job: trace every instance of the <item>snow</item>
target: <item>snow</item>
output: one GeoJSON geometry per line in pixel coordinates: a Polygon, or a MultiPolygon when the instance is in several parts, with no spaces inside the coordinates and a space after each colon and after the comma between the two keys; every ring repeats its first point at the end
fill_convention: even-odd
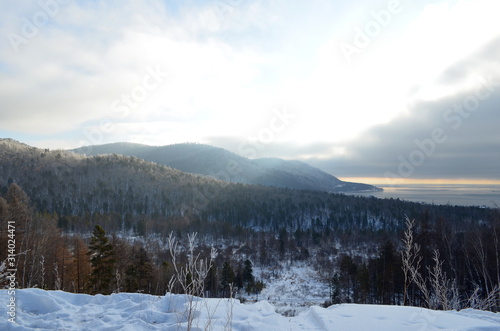
{"type": "MultiPolygon", "coordinates": [[[[274,272],[267,269],[254,268],[254,272],[259,278],[264,280],[265,287],[259,295],[259,299],[264,299],[269,300],[280,314],[293,315],[304,310],[307,307],[313,305],[321,305],[329,296],[329,289],[325,280],[321,278],[317,271],[306,263],[296,263],[293,265],[282,265],[274,272]]],[[[248,300],[253,300],[257,297],[254,295],[247,296],[243,297],[248,300]]]]}
{"type": "Polygon", "coordinates": [[[8,304],[11,297],[7,290],[0,290],[0,330],[124,330],[128,331],[151,330],[185,330],[187,326],[187,307],[193,307],[194,317],[192,324],[192,330],[316,330],[485,330],[500,330],[500,314],[469,309],[461,311],[435,311],[412,307],[369,305],[344,304],[323,308],[316,306],[306,308],[295,317],[286,317],[277,313],[274,306],[266,300],[244,305],[237,300],[219,299],[206,299],[170,294],[163,296],[156,296],[134,293],[120,293],[107,296],[99,295],[74,294],[61,291],[47,291],[39,289],[23,289],[15,291],[15,323],[8,321],[8,304]]]}

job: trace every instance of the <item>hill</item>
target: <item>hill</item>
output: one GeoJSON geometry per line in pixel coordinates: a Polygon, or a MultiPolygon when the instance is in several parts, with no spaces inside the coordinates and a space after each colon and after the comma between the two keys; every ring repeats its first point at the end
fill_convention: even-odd
{"type": "MultiPolygon", "coordinates": [[[[429,219],[434,222],[439,217],[454,219],[456,224],[486,218],[489,211],[472,207],[431,206],[391,199],[365,198],[341,194],[328,193],[316,190],[302,190],[236,183],[184,172],[136,157],[113,154],[87,156],[68,151],[35,148],[10,139],[0,139],[0,191],[5,194],[10,183],[18,183],[29,197],[38,211],[60,215],[59,227],[75,231],[89,231],[96,224],[105,222],[108,231],[132,230],[139,234],[164,232],[166,227],[170,229],[177,224],[183,231],[188,229],[185,225],[196,226],[197,230],[223,233],[238,227],[277,231],[282,228],[290,231],[311,229],[333,231],[338,234],[347,231],[358,231],[367,235],[380,230],[394,232],[400,231],[404,226],[404,215],[419,217],[425,209],[429,219]],[[72,216],[89,217],[87,222],[76,221],[72,216]]],[[[215,149],[219,156],[215,158],[213,150],[208,153],[213,161],[231,154],[221,149],[199,145],[190,145],[191,156],[186,155],[184,145],[164,147],[171,150],[180,149],[183,153],[169,154],[172,160],[187,164],[188,159],[203,159],[201,151],[215,149]]],[[[300,163],[271,159],[248,162],[244,158],[240,166],[254,169],[260,166],[270,169],[286,166],[283,176],[285,181],[299,167],[301,173],[310,168],[300,163]]],[[[135,146],[141,150],[152,149],[135,146]]],[[[322,180],[320,175],[313,180],[322,180]]],[[[311,173],[319,174],[312,168],[311,173]]]]}
{"type": "Polygon", "coordinates": [[[184,172],[203,175],[222,180],[239,183],[297,189],[316,190],[330,192],[378,191],[381,190],[371,185],[356,183],[345,182],[321,170],[299,161],[289,161],[275,158],[257,159],[253,160],[245,158],[221,148],[208,145],[187,143],[155,147],[146,145],[127,143],[114,143],[110,144],[82,147],[71,151],[78,153],[93,156],[108,154],[118,154],[128,156],[132,156],[171,167],[184,172]]]}

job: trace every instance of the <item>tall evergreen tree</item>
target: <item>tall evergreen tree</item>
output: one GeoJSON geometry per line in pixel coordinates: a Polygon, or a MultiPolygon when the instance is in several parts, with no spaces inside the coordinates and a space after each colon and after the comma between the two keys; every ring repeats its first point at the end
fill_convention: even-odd
{"type": "Polygon", "coordinates": [[[332,304],[337,304],[341,303],[340,292],[340,276],[336,272],[330,281],[330,299],[332,304]]]}
{"type": "Polygon", "coordinates": [[[230,284],[233,284],[235,280],[235,274],[230,264],[226,261],[227,262],[224,262],[221,274],[221,284],[224,298],[228,293],[229,295],[228,291],[230,287],[230,284]]]}
{"type": "Polygon", "coordinates": [[[208,293],[209,298],[210,297],[216,297],[218,294],[218,280],[217,267],[215,264],[210,267],[208,274],[205,280],[205,288],[208,293]]]}
{"type": "Polygon", "coordinates": [[[395,273],[400,270],[397,268],[397,263],[399,260],[396,256],[396,251],[393,243],[388,239],[380,248],[379,256],[378,260],[377,281],[377,286],[379,298],[383,304],[395,304],[395,273]]]}
{"type": "Polygon", "coordinates": [[[246,287],[246,291],[248,295],[249,294],[254,290],[255,281],[253,273],[253,269],[251,261],[247,259],[244,263],[243,274],[243,282],[246,287]]]}
{"type": "Polygon", "coordinates": [[[111,283],[114,277],[114,263],[115,265],[114,251],[113,247],[106,236],[105,231],[101,226],[96,225],[93,232],[93,235],[90,240],[89,250],[88,254],[90,257],[90,261],[92,268],[88,286],[91,293],[98,293],[107,294],[111,293],[111,283]]]}
{"type": "Polygon", "coordinates": [[[151,289],[153,278],[153,266],[146,250],[142,247],[132,249],[132,253],[131,262],[128,266],[125,272],[125,284],[127,292],[138,292],[151,293],[151,289]]]}

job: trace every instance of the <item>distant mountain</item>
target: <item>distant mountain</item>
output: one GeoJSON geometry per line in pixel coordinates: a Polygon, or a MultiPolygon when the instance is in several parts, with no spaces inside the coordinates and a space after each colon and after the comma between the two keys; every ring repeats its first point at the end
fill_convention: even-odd
{"type": "MultiPolygon", "coordinates": [[[[122,152],[130,147],[146,154],[168,156],[173,164],[191,166],[191,171],[205,170],[205,175],[190,174],[161,164],[133,156],[111,154],[88,156],[64,150],[39,149],[13,140],[0,138],[0,196],[5,195],[9,186],[14,183],[24,190],[38,212],[55,214],[59,216],[58,226],[68,231],[88,231],[96,224],[104,224],[109,231],[127,230],[142,235],[149,233],[167,233],[175,229],[190,229],[198,231],[218,231],[227,235],[229,231],[238,231],[238,227],[262,229],[306,229],[314,225],[330,224],[336,232],[345,227],[366,226],[352,223],[354,219],[366,218],[367,213],[374,216],[377,210],[395,210],[401,213],[398,208],[377,206],[377,201],[348,195],[328,193],[317,190],[297,190],[259,185],[253,185],[224,181],[209,177],[223,164],[222,171],[227,171],[236,161],[243,174],[247,171],[263,182],[267,173],[278,183],[289,181],[296,168],[312,168],[298,162],[269,159],[250,161],[219,148],[202,145],[177,145],[162,147],[170,153],[155,153],[155,147],[137,145],[117,144],[122,152]],[[283,168],[279,163],[286,164],[285,170],[274,171],[273,166],[283,168]],[[192,162],[201,159],[204,163],[192,162]]],[[[391,216],[391,224],[396,228],[402,222],[391,216]]],[[[387,200],[381,203],[389,205],[401,203],[387,200]]],[[[406,204],[405,211],[412,210],[411,204],[406,204]]]]}
{"type": "Polygon", "coordinates": [[[118,154],[128,156],[132,156],[171,167],[180,171],[207,176],[226,181],[248,184],[270,186],[283,188],[302,189],[332,192],[380,191],[380,189],[371,185],[357,183],[345,182],[321,170],[299,161],[291,161],[275,158],[268,158],[251,160],[240,156],[224,149],[208,145],[187,143],[155,147],[146,145],[129,143],[115,143],[103,145],[90,146],[74,149],[73,152],[92,156],[108,154],[118,154]]]}

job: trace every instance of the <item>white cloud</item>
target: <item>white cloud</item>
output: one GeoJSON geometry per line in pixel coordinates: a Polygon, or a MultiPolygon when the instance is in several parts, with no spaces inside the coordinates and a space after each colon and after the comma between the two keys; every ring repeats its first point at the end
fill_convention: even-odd
{"type": "MultiPolygon", "coordinates": [[[[292,146],[333,145],[310,152],[301,148],[300,156],[321,158],[348,154],[346,141],[357,138],[373,126],[385,123],[410,110],[415,102],[437,100],[460,93],[474,82],[474,71],[470,71],[470,78],[451,84],[440,81],[441,73],[499,34],[495,29],[500,4],[492,0],[460,1],[432,1],[428,4],[404,2],[403,11],[348,64],[338,45],[354,35],[354,27],[363,25],[373,18],[370,12],[384,9],[388,3],[363,1],[355,3],[322,1],[294,2],[280,0],[244,2],[230,1],[225,8],[216,1],[170,9],[161,1],[151,0],[146,2],[124,1],[117,5],[110,2],[72,2],[65,6],[16,54],[5,40],[0,49],[0,130],[41,135],[43,140],[57,145],[54,135],[67,136],[63,146],[116,141],[133,141],[160,145],[185,141],[208,141],[213,137],[231,137],[233,141],[245,141],[267,127],[275,107],[286,106],[298,116],[295,121],[272,139],[275,146],[289,146],[285,150],[292,153],[292,146]],[[114,103],[139,92],[149,69],[156,68],[168,74],[157,87],[147,90],[147,96],[133,107],[127,106],[126,113],[112,111],[114,103]],[[111,131],[98,127],[103,119],[114,127],[111,131]]],[[[14,17],[30,17],[41,8],[37,5],[9,5],[0,4],[0,32],[20,31],[22,22],[14,17]]],[[[269,146],[268,151],[280,151],[269,146]]]]}
{"type": "MultiPolygon", "coordinates": [[[[163,120],[193,120],[199,115],[209,121],[237,118],[245,120],[262,108],[262,96],[251,83],[260,77],[259,64],[263,61],[260,55],[250,50],[236,49],[217,39],[198,40],[189,36],[193,29],[192,18],[188,15],[185,21],[171,25],[156,26],[154,22],[160,22],[164,12],[151,12],[148,6],[127,5],[113,13],[110,8],[83,8],[71,5],[65,13],[64,20],[73,27],[67,31],[47,27],[47,33],[34,37],[16,57],[3,51],[2,58],[13,70],[14,74],[4,74],[0,81],[2,98],[3,128],[34,133],[55,133],[74,129],[83,124],[97,120],[102,117],[117,117],[110,113],[111,103],[125,95],[130,95],[143,80],[149,67],[159,68],[169,74],[168,78],[131,112],[126,120],[147,122],[150,116],[165,116],[163,120]],[[132,23],[119,27],[132,15],[132,23]],[[106,33],[115,29],[111,34],[106,33]]],[[[211,13],[213,20],[218,19],[217,8],[212,6],[204,9],[194,16],[201,18],[211,13]]],[[[198,126],[194,123],[191,132],[211,129],[206,122],[198,126]]],[[[218,125],[214,129],[224,129],[228,126],[218,125]]],[[[235,129],[226,132],[232,134],[237,133],[235,129]]],[[[149,130],[143,125],[145,136],[149,130]]]]}
{"type": "MultiPolygon", "coordinates": [[[[406,4],[403,11],[377,37],[373,37],[370,43],[349,65],[339,50],[339,44],[346,39],[335,33],[318,51],[314,69],[307,79],[292,83],[283,93],[293,95],[305,118],[300,129],[304,138],[314,141],[325,141],[338,142],[359,136],[369,128],[379,124],[386,123],[400,115],[410,111],[413,103],[423,100],[438,100],[456,95],[477,84],[478,71],[473,71],[464,82],[438,83],[443,71],[467,57],[498,35],[498,31],[490,27],[495,26],[498,2],[485,0],[479,2],[475,1],[443,2],[427,5],[420,4],[421,12],[415,11],[417,4],[411,7],[406,4]]],[[[363,26],[363,22],[352,25],[363,26]]]]}

